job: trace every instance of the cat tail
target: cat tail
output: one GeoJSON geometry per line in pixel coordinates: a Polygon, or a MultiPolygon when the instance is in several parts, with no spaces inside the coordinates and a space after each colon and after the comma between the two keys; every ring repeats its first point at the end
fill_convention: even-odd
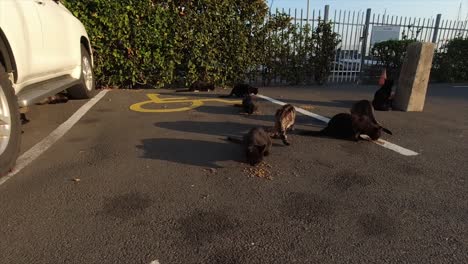
{"type": "Polygon", "coordinates": [[[229,136],[228,135],[227,140],[232,142],[241,144],[243,143],[243,139],[241,138],[233,137],[229,136]]]}

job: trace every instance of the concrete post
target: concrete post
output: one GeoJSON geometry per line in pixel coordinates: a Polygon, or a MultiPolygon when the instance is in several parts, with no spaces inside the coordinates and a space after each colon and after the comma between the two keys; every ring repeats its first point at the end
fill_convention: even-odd
{"type": "Polygon", "coordinates": [[[399,84],[396,91],[393,103],[393,108],[404,111],[414,111],[419,112],[423,111],[424,107],[427,89],[429,81],[433,58],[436,45],[433,43],[422,43],[419,42],[409,45],[404,63],[400,75],[399,84]]]}

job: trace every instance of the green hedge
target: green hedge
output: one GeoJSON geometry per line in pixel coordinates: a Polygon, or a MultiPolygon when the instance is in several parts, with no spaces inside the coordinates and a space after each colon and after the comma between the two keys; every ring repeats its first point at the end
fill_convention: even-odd
{"type": "MultiPolygon", "coordinates": [[[[143,85],[162,87],[174,85],[188,85],[197,80],[212,82],[220,86],[229,85],[256,75],[260,66],[266,66],[267,70],[263,72],[264,79],[271,80],[278,70],[287,71],[285,78],[290,80],[295,67],[289,59],[282,61],[282,56],[296,57],[301,53],[291,47],[296,45],[289,40],[298,29],[297,25],[293,25],[290,18],[283,14],[278,14],[269,18],[266,0],[243,1],[239,0],[167,0],[163,1],[149,0],[65,0],[65,4],[84,24],[90,36],[94,52],[98,85],[128,87],[143,85]]],[[[310,48],[314,46],[315,55],[307,57],[314,63],[313,68],[317,70],[316,79],[322,81],[329,70],[338,36],[331,31],[330,24],[321,23],[320,32],[315,32],[310,48]]]]}
{"type": "Polygon", "coordinates": [[[85,26],[91,39],[96,65],[95,72],[99,85],[108,86],[118,85],[123,86],[149,83],[160,86],[173,81],[176,64],[183,57],[178,51],[181,42],[179,37],[172,25],[178,20],[177,12],[169,12],[167,7],[155,4],[150,1],[143,1],[122,0],[118,1],[100,0],[90,1],[68,0],[64,3],[85,26]]]}
{"type": "Polygon", "coordinates": [[[464,82],[468,81],[468,38],[457,38],[450,41],[439,50],[435,55],[433,69],[432,74],[432,78],[437,81],[452,82],[464,82]]]}
{"type": "MultiPolygon", "coordinates": [[[[434,58],[431,79],[435,81],[450,82],[463,82],[468,81],[468,38],[456,38],[449,41],[439,50],[435,52],[434,58]]],[[[413,39],[404,39],[402,40],[392,40],[376,43],[372,50],[372,55],[379,59],[380,64],[387,69],[387,74],[390,74],[390,78],[398,79],[405,56],[408,45],[417,41],[413,39]]]]}
{"type": "Polygon", "coordinates": [[[406,54],[408,46],[413,43],[417,41],[413,39],[404,39],[402,40],[391,40],[380,42],[375,44],[371,51],[373,56],[378,59],[380,63],[387,71],[388,77],[394,79],[398,79],[401,70],[406,54]]]}
{"type": "Polygon", "coordinates": [[[263,72],[263,78],[267,85],[274,79],[281,79],[292,85],[314,82],[320,84],[325,83],[331,71],[332,62],[335,58],[336,50],[337,45],[341,42],[339,35],[332,30],[332,23],[319,22],[316,28],[312,28],[310,24],[303,25],[302,28],[300,24],[292,24],[286,15],[282,14],[274,17],[275,21],[272,25],[278,25],[273,29],[269,30],[270,34],[266,36],[265,45],[268,48],[264,54],[264,60],[268,70],[263,72]]]}

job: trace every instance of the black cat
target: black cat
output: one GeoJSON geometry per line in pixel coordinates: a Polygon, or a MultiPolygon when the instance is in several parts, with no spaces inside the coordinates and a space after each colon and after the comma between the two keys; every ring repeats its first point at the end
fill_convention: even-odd
{"type": "Polygon", "coordinates": [[[353,104],[353,105],[350,111],[352,115],[362,116],[366,116],[375,124],[382,127],[382,131],[392,136],[392,132],[388,129],[384,127],[376,120],[375,115],[374,109],[371,102],[367,100],[361,100],[353,104]]]}
{"type": "Polygon", "coordinates": [[[31,121],[27,118],[25,113],[20,113],[20,120],[22,125],[26,124],[30,122],[31,121]]]}
{"type": "Polygon", "coordinates": [[[372,104],[375,110],[384,111],[390,111],[392,108],[392,88],[394,84],[394,80],[386,79],[384,84],[380,89],[375,92],[374,98],[372,102],[372,104]]]}
{"type": "Polygon", "coordinates": [[[255,101],[253,97],[250,95],[246,95],[248,96],[245,96],[242,102],[242,104],[235,104],[236,107],[242,107],[243,111],[244,112],[250,115],[258,111],[258,105],[255,101]]]}
{"type": "Polygon", "coordinates": [[[361,116],[345,113],[341,113],[334,116],[329,122],[325,128],[320,131],[313,131],[301,132],[302,135],[307,135],[324,136],[336,138],[341,139],[348,139],[358,141],[361,134],[368,135],[372,140],[376,140],[380,138],[382,130],[382,127],[374,123],[369,117],[365,115],[361,116]]]}
{"type": "Polygon", "coordinates": [[[205,92],[207,91],[211,91],[215,90],[215,86],[213,83],[202,81],[194,81],[196,82],[192,83],[188,89],[176,90],[176,92],[190,92],[201,91],[205,92]]]}
{"type": "Polygon", "coordinates": [[[233,142],[240,143],[244,145],[247,161],[252,167],[258,164],[263,161],[264,157],[269,155],[272,144],[271,139],[267,132],[265,132],[263,128],[258,127],[256,128],[252,128],[242,139],[231,137],[226,138],[233,142]]]}
{"type": "Polygon", "coordinates": [[[229,95],[223,95],[219,97],[224,98],[226,98],[234,96],[239,97],[244,97],[247,95],[255,94],[256,96],[258,93],[258,88],[252,86],[248,84],[242,83],[238,84],[236,84],[231,91],[229,95]]]}

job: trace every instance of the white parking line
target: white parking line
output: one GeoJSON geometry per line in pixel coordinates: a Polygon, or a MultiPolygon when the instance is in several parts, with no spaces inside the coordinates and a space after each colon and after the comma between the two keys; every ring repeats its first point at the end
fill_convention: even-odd
{"type": "Polygon", "coordinates": [[[75,112],[68,120],[63,123],[50,134],[45,138],[30,149],[18,158],[15,168],[8,174],[0,179],[0,186],[6,182],[31,163],[43,153],[48,149],[64,135],[91,109],[98,101],[102,99],[109,90],[103,90],[90,100],[84,105],[75,112]]]}
{"type": "MultiPolygon", "coordinates": [[[[402,147],[381,139],[377,140],[379,141],[371,141],[378,145],[394,151],[402,155],[407,156],[414,156],[418,155],[418,153],[408,149],[402,147]]],[[[331,120],[330,119],[308,111],[298,107],[295,107],[297,112],[316,119],[321,121],[327,123],[331,120]]],[[[271,102],[279,105],[283,105],[287,104],[287,103],[279,101],[269,97],[262,95],[258,95],[258,97],[271,102]]]]}

